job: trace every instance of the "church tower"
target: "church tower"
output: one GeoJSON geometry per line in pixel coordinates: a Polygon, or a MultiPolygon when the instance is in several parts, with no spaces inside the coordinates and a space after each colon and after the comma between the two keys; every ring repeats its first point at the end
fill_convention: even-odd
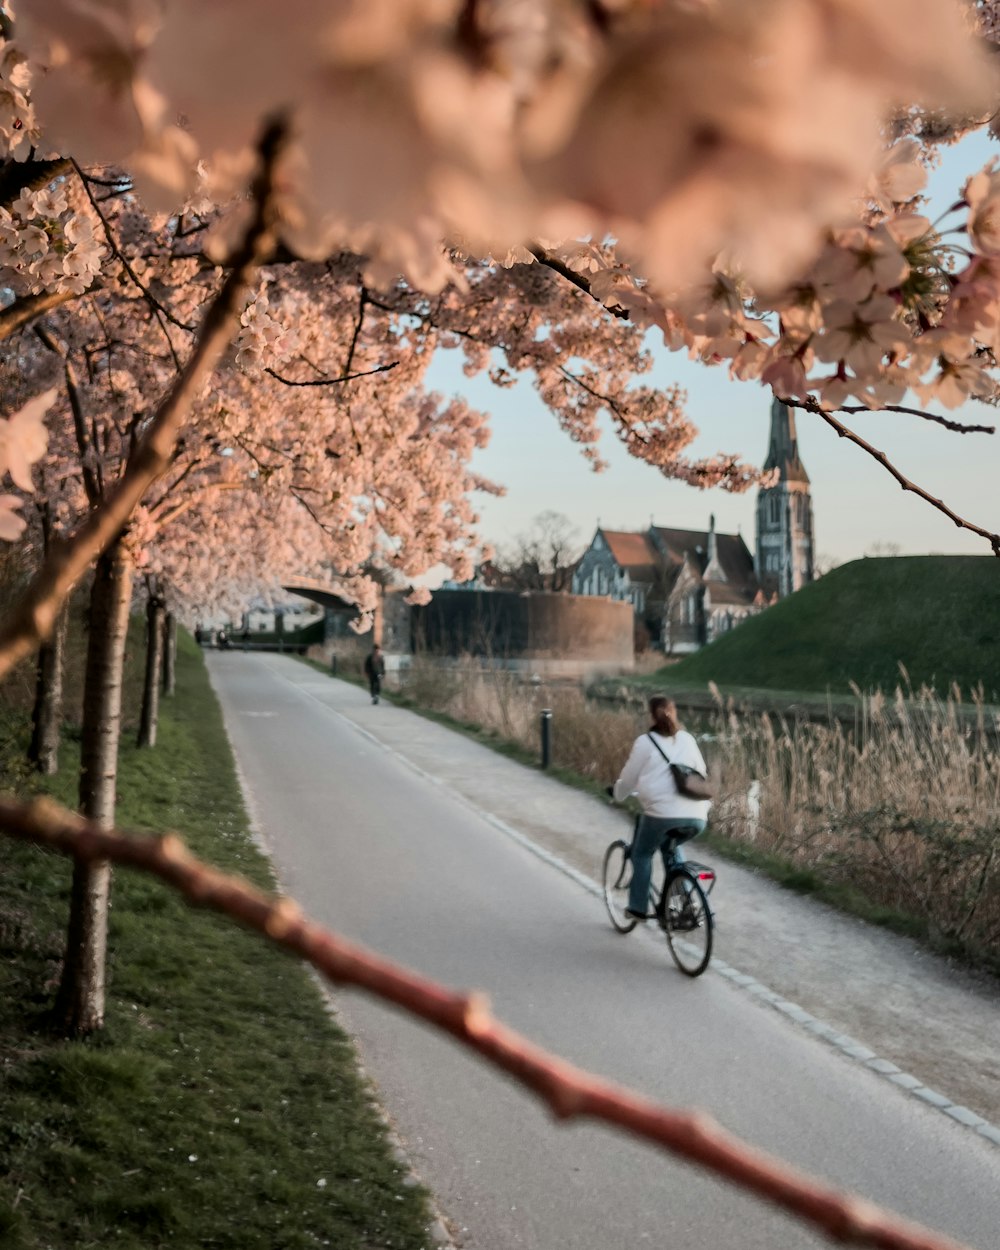
{"type": "Polygon", "coordinates": [[[770,443],[764,471],[778,471],[773,485],[759,489],[757,500],[755,570],[758,580],[765,591],[783,598],[814,578],[813,519],[808,477],[799,456],[794,415],[785,403],[775,398],[771,410],[770,443]]]}

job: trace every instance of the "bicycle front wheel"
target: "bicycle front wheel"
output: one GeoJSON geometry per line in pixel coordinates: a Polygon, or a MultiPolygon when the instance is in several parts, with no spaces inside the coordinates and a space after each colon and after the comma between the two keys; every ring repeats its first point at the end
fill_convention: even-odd
{"type": "Polygon", "coordinates": [[[711,955],[713,940],[713,916],[707,897],[696,879],[686,869],[676,869],[669,874],[664,893],[664,927],[671,954],[680,971],[690,977],[698,976],[707,968],[711,955]]]}
{"type": "Polygon", "coordinates": [[[638,922],[626,916],[625,910],[627,906],[632,869],[631,858],[627,855],[629,845],[619,839],[610,845],[605,854],[603,868],[603,896],[611,923],[617,931],[624,934],[632,931],[638,922]]]}

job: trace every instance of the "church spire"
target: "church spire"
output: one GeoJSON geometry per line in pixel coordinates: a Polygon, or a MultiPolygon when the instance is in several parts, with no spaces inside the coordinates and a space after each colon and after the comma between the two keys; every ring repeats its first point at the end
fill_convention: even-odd
{"type": "Polygon", "coordinates": [[[775,397],[771,409],[771,421],[769,451],[763,469],[767,471],[775,469],[779,470],[779,480],[783,482],[792,481],[808,484],[809,478],[799,456],[794,415],[787,404],[775,397]]]}
{"type": "Polygon", "coordinates": [[[770,440],[764,471],[777,477],[768,485],[762,485],[758,493],[755,568],[759,582],[767,594],[788,595],[813,579],[813,523],[808,476],[800,458],[794,416],[787,404],[776,398],[771,405],[770,440]]]}
{"type": "Polygon", "coordinates": [[[714,513],[710,517],[709,530],[707,536],[707,558],[705,570],[703,576],[705,580],[716,580],[723,581],[727,580],[725,572],[720,562],[718,547],[718,536],[716,530],[714,513]]]}

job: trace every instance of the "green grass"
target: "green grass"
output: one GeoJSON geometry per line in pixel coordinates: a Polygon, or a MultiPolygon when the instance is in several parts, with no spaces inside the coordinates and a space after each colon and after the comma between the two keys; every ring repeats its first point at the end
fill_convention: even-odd
{"type": "MultiPolygon", "coordinates": [[[[0,839],[0,1243],[7,1250],[86,1250],[91,1247],[213,1247],[254,1250],[414,1248],[425,1245],[429,1214],[424,1191],[405,1185],[348,1039],[327,1014],[318,989],[300,964],[214,913],[192,910],[157,880],[131,871],[116,869],[111,913],[108,1010],[105,1031],[82,1043],[51,1037],[44,1025],[59,971],[70,869],[62,857],[0,839]]],[[[163,701],[157,748],[141,752],[122,739],[119,824],[137,830],[180,829],[196,854],[265,888],[272,884],[269,866],[251,840],[229,747],[198,647],[181,638],[175,697],[163,701]]],[[[54,793],[72,802],[75,747],[67,744],[54,793]]],[[[10,761],[19,741],[9,714],[0,724],[10,761]]]]}
{"type": "Polygon", "coordinates": [[[685,687],[714,681],[727,693],[750,687],[784,692],[790,700],[796,692],[847,693],[852,681],[863,690],[893,690],[901,681],[900,664],[904,665],[914,689],[926,684],[944,695],[954,682],[967,694],[982,685],[988,702],[1000,702],[1000,561],[993,557],[961,556],[924,556],[858,560],[838,568],[690,656],[656,674],[651,683],[685,687]]]}

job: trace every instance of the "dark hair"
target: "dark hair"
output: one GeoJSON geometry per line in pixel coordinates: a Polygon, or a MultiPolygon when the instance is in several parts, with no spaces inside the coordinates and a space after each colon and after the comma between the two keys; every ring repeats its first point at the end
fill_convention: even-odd
{"type": "Polygon", "coordinates": [[[653,721],[652,730],[666,737],[673,737],[680,727],[673,701],[665,695],[655,695],[649,701],[649,711],[653,721]]]}

